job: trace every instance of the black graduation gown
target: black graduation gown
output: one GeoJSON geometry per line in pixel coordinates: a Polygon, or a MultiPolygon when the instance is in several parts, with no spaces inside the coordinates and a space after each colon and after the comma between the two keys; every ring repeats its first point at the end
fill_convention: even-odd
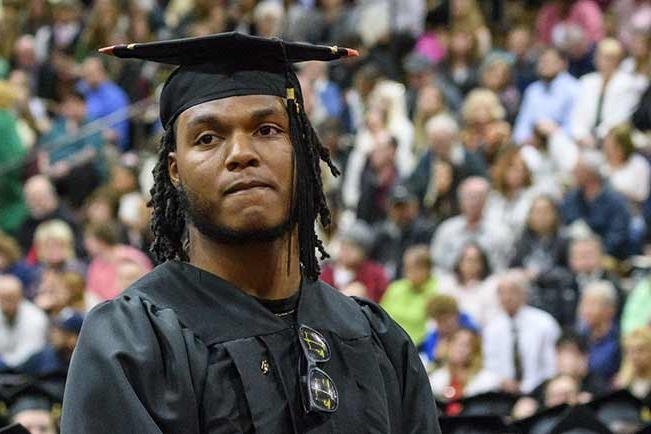
{"type": "Polygon", "coordinates": [[[368,301],[346,297],[322,282],[306,283],[302,286],[295,321],[318,330],[331,346],[332,359],[318,365],[331,376],[339,392],[339,406],[336,413],[304,415],[298,391],[298,352],[300,348],[295,326],[276,316],[259,302],[218,277],[185,263],[171,261],[163,264],[134,284],[118,298],[99,305],[89,313],[84,323],[71,364],[63,406],[62,434],[183,433],[257,433],[262,434],[319,433],[440,433],[428,379],[414,347],[405,332],[378,306],[368,301]],[[271,369],[262,369],[262,360],[271,369]]]}

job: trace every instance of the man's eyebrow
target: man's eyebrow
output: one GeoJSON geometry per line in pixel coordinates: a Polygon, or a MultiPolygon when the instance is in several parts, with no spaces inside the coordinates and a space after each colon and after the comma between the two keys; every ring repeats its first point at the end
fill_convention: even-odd
{"type": "Polygon", "coordinates": [[[258,109],[256,110],[251,113],[251,119],[258,121],[262,120],[268,117],[273,115],[277,115],[282,113],[280,108],[268,107],[270,108],[266,108],[258,109]]]}
{"type": "Polygon", "coordinates": [[[199,125],[209,124],[214,126],[218,128],[224,124],[218,117],[211,113],[206,113],[204,114],[200,114],[189,121],[186,128],[190,129],[199,125]]]}

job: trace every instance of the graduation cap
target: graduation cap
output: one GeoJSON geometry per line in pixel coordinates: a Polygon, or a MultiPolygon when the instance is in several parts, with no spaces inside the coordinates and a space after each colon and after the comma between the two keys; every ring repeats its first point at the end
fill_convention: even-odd
{"type": "Polygon", "coordinates": [[[31,410],[43,410],[51,413],[53,417],[58,418],[60,414],[62,399],[61,389],[57,387],[53,388],[49,383],[35,380],[24,387],[14,392],[12,396],[8,399],[9,405],[9,414],[13,417],[24,411],[31,410]]]}
{"type": "Polygon", "coordinates": [[[472,416],[481,415],[485,415],[510,416],[512,409],[518,399],[517,395],[501,392],[486,392],[474,396],[462,398],[454,403],[459,403],[461,407],[460,415],[472,416]]]}
{"type": "Polygon", "coordinates": [[[448,434],[500,434],[508,432],[508,428],[501,417],[494,415],[477,415],[469,416],[452,416],[440,417],[439,421],[442,432],[448,434]]]}
{"type": "Polygon", "coordinates": [[[567,412],[569,407],[566,403],[561,405],[552,407],[541,411],[531,416],[514,422],[511,425],[513,432],[531,434],[549,434],[559,421],[560,422],[567,412]]]}
{"type": "Polygon", "coordinates": [[[611,393],[601,396],[586,404],[596,415],[598,419],[612,429],[617,430],[621,427],[625,427],[630,430],[640,428],[643,422],[641,416],[644,406],[643,402],[634,396],[626,389],[622,389],[611,393]]]}
{"type": "Polygon", "coordinates": [[[0,434],[30,434],[30,432],[22,425],[17,423],[5,427],[0,429],[0,434]]]}
{"type": "Polygon", "coordinates": [[[133,43],[101,48],[100,52],[123,58],[132,58],[179,66],[166,81],[160,100],[160,116],[162,124],[166,129],[182,111],[203,102],[237,95],[273,95],[292,99],[298,96],[300,87],[291,67],[293,63],[313,60],[328,61],[358,55],[357,51],[351,49],[285,41],[252,36],[234,32],[205,36],[144,43],[133,43]]]}
{"type": "MultiPolygon", "coordinates": [[[[139,59],[178,66],[165,82],[160,98],[160,120],[166,132],[173,131],[174,120],[184,111],[199,104],[228,97],[251,95],[269,95],[285,98],[289,124],[289,133],[294,150],[294,166],[297,170],[295,193],[292,197],[290,223],[298,223],[299,252],[303,273],[309,280],[315,281],[319,274],[319,263],[314,252],[319,251],[323,260],[328,256],[315,231],[315,221],[318,216],[322,224],[327,227],[331,221],[329,211],[325,205],[326,201],[321,185],[321,172],[319,159],[327,163],[334,176],[341,174],[329,158],[328,151],[321,144],[303,109],[303,97],[298,79],[293,69],[293,63],[313,60],[328,61],[359,55],[352,49],[292,42],[246,35],[234,32],[199,37],[144,43],[134,43],[101,48],[100,52],[123,58],[139,59]]],[[[178,252],[170,252],[167,246],[155,239],[151,249],[159,260],[173,259],[179,256],[178,252]]]]}

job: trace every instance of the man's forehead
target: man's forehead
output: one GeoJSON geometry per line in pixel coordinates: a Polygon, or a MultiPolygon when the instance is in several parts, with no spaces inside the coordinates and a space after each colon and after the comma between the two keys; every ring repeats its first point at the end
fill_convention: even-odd
{"type": "Polygon", "coordinates": [[[216,120],[226,121],[230,118],[235,117],[249,119],[277,115],[287,116],[284,99],[278,96],[266,95],[241,95],[207,101],[189,108],[182,112],[177,119],[176,124],[177,128],[180,124],[188,125],[205,121],[216,120]]]}

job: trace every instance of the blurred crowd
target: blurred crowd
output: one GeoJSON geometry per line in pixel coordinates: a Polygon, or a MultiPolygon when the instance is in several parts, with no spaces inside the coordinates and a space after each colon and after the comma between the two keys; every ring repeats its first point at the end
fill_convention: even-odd
{"type": "MultiPolygon", "coordinates": [[[[463,414],[463,399],[489,392],[506,393],[517,398],[504,416],[523,419],[547,408],[588,402],[614,390],[627,389],[642,409],[651,398],[651,1],[639,0],[3,0],[0,8],[0,347],[0,398],[8,403],[7,418],[20,421],[34,432],[56,433],[56,405],[85,312],[98,303],[113,298],[157,264],[147,249],[151,243],[149,193],[161,129],[156,98],[171,66],[98,56],[96,49],[113,44],[202,35],[233,30],[257,35],[356,48],[361,56],[327,64],[312,61],[297,66],[308,115],[343,175],[323,179],[334,223],[318,231],[332,257],[322,264],[322,279],[345,293],[378,301],[407,332],[421,352],[442,416],[463,414]],[[28,410],[17,404],[26,397],[37,403],[28,410]]],[[[638,419],[622,421],[634,426],[645,423],[644,410],[638,419]]]]}

